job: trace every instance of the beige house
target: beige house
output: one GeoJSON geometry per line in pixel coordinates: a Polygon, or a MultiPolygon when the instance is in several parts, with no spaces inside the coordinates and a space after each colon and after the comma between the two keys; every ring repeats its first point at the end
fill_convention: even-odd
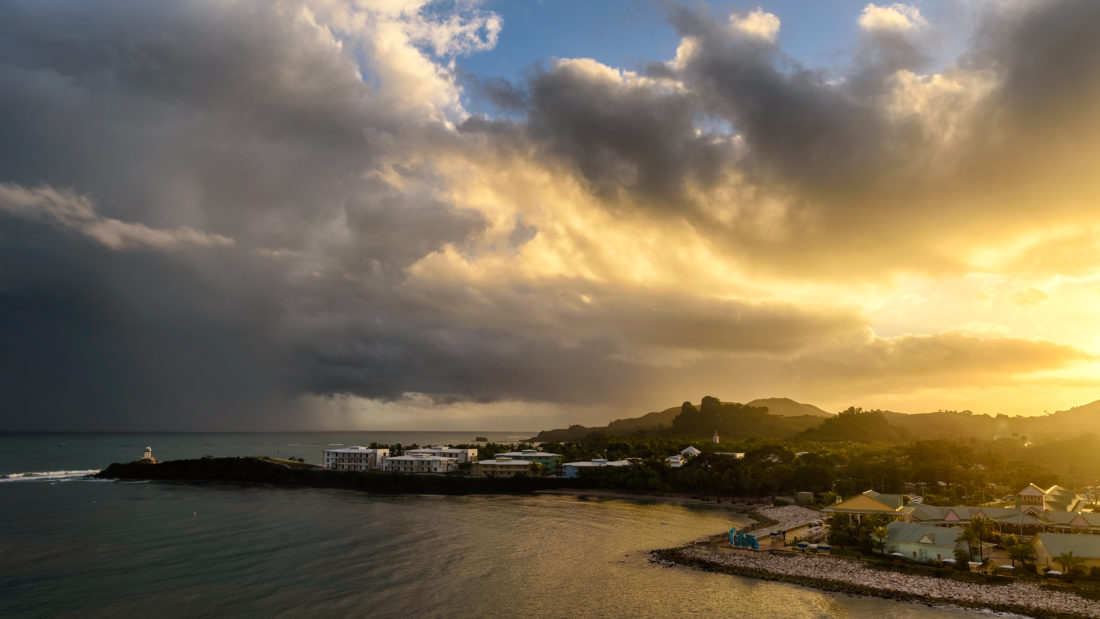
{"type": "Polygon", "coordinates": [[[1081,560],[1079,565],[1087,574],[1093,568],[1100,568],[1100,535],[1052,533],[1040,533],[1033,538],[1036,555],[1036,564],[1041,573],[1044,567],[1060,571],[1064,568],[1058,561],[1060,555],[1070,552],[1081,560]]]}
{"type": "Polygon", "coordinates": [[[854,516],[858,519],[865,515],[885,515],[895,519],[902,519],[904,515],[902,511],[905,505],[903,495],[895,494],[881,494],[870,489],[860,494],[821,510],[829,514],[839,513],[854,516]]]}

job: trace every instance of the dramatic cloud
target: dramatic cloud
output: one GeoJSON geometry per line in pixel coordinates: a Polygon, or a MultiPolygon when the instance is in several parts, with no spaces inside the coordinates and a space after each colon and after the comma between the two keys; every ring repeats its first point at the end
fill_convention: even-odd
{"type": "Polygon", "coordinates": [[[112,249],[148,248],[153,249],[173,249],[191,245],[198,246],[231,245],[234,240],[220,235],[205,233],[185,226],[168,230],[153,229],[141,224],[126,223],[118,220],[99,216],[89,198],[47,187],[41,187],[31,190],[15,185],[0,183],[0,210],[26,218],[42,218],[63,227],[78,231],[112,249]]]}
{"type": "Polygon", "coordinates": [[[538,427],[541,420],[600,421],[711,394],[732,400],[783,394],[830,406],[857,404],[939,408],[938,400],[998,393],[992,406],[1038,405],[1042,379],[1062,381],[1064,405],[1096,386],[1100,334],[1084,333],[1100,287],[1100,252],[1092,240],[1100,188],[1091,177],[1100,164],[1100,44],[1089,28],[1100,21],[1096,2],[989,3],[966,51],[956,59],[932,62],[938,23],[912,5],[870,5],[849,17],[858,35],[844,73],[804,66],[780,49],[780,18],[765,7],[731,14],[672,4],[667,15],[680,40],[675,53],[630,70],[588,58],[548,58],[518,79],[463,73],[462,56],[492,51],[507,31],[507,20],[474,2],[301,0],[158,3],[0,0],[0,302],[0,428],[266,429],[382,425],[477,425],[538,427]],[[473,97],[501,115],[471,116],[473,97]]]}

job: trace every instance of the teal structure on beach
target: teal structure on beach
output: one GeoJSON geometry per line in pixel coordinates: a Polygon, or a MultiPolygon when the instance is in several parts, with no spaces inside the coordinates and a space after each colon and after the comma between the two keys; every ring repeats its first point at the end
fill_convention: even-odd
{"type": "Polygon", "coordinates": [[[735,528],[731,528],[729,535],[729,542],[732,546],[742,548],[747,548],[755,550],[759,550],[759,542],[755,535],[739,532],[735,528]]]}

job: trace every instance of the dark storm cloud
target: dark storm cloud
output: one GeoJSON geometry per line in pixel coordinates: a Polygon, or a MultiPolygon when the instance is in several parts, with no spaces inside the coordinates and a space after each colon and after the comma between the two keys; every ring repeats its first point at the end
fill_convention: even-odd
{"type": "Polygon", "coordinates": [[[449,242],[460,242],[484,226],[479,215],[443,204],[433,195],[434,179],[411,167],[396,171],[410,180],[400,193],[367,172],[386,168],[382,160],[419,147],[432,123],[381,101],[361,79],[354,59],[296,13],[297,3],[2,2],[0,12],[0,231],[5,255],[0,273],[4,312],[3,426],[12,427],[249,427],[252,419],[294,427],[292,398],[326,381],[300,375],[297,342],[317,314],[338,323],[370,311],[372,299],[344,293],[359,280],[395,281],[405,266],[449,242]],[[295,313],[314,303],[313,316],[295,313]]]}
{"type": "Polygon", "coordinates": [[[582,61],[562,61],[531,79],[528,130],[537,142],[547,144],[551,152],[573,162],[597,194],[611,203],[616,203],[619,191],[627,191],[641,204],[677,208],[691,205],[684,195],[686,182],[693,181],[708,185],[716,181],[720,171],[733,163],[733,153],[729,143],[696,133],[695,121],[700,109],[691,96],[670,91],[659,84],[623,82],[603,74],[590,63],[582,61]]]}

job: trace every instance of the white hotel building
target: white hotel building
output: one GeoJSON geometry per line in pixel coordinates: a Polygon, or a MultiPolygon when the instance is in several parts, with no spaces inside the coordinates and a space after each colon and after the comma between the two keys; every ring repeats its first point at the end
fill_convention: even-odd
{"type": "Polygon", "coordinates": [[[421,454],[431,456],[436,456],[446,458],[454,458],[460,463],[470,463],[478,461],[478,449],[474,448],[467,449],[463,448],[453,448],[441,446],[436,446],[431,448],[409,449],[405,450],[403,454],[410,455],[421,454]]]}
{"type": "Polygon", "coordinates": [[[383,464],[389,456],[389,449],[376,449],[359,446],[352,446],[344,448],[327,450],[323,450],[322,469],[328,469],[357,471],[378,470],[383,468],[383,464]]]}
{"type": "Polygon", "coordinates": [[[458,459],[419,453],[410,454],[406,451],[406,455],[389,457],[382,461],[382,470],[406,473],[445,473],[455,471],[459,463],[458,459]]]}

